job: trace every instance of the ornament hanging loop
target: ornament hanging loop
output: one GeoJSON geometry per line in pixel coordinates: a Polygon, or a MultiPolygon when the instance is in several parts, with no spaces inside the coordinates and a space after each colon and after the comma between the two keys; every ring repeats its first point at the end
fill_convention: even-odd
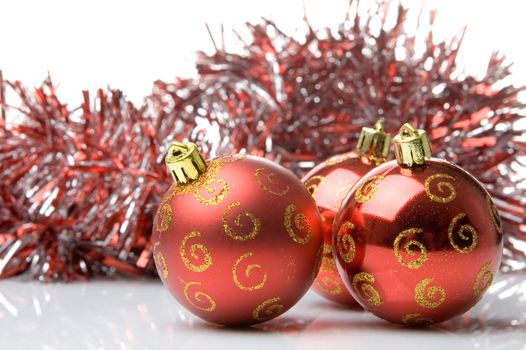
{"type": "Polygon", "coordinates": [[[206,164],[194,143],[187,143],[173,142],[169,148],[165,158],[165,162],[170,171],[170,172],[175,183],[179,185],[188,183],[199,178],[198,177],[206,170],[206,164]]]}
{"type": "Polygon", "coordinates": [[[408,123],[405,123],[400,129],[399,133],[404,137],[417,137],[419,136],[418,129],[417,129],[412,125],[408,123]]]}
{"type": "Polygon", "coordinates": [[[394,137],[395,153],[396,158],[399,165],[405,167],[412,167],[416,165],[421,165],[425,163],[425,160],[431,158],[431,147],[425,131],[420,129],[417,129],[409,123],[405,123],[399,130],[399,134],[394,137]]]}
{"type": "Polygon", "coordinates": [[[372,161],[376,161],[379,163],[383,162],[388,155],[391,138],[390,134],[384,131],[384,119],[379,119],[375,124],[374,128],[367,127],[363,127],[360,134],[356,148],[359,153],[367,157],[372,161]]]}

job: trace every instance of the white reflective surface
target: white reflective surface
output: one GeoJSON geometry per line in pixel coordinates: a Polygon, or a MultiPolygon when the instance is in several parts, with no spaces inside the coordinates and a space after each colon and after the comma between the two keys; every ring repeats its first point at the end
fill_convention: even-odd
{"type": "Polygon", "coordinates": [[[0,281],[0,349],[71,349],[214,349],[243,350],[266,349],[368,349],[471,349],[526,349],[526,277],[521,275],[498,281],[475,309],[462,317],[428,329],[412,330],[389,324],[365,312],[341,308],[330,304],[311,292],[294,308],[279,318],[256,327],[245,329],[227,329],[208,324],[194,317],[175,302],[158,281],[94,281],[83,283],[47,285],[17,280],[0,281]]]}

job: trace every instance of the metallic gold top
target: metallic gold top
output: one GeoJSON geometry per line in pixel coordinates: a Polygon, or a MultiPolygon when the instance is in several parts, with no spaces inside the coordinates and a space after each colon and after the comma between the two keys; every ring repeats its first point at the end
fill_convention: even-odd
{"type": "Polygon", "coordinates": [[[424,130],[414,128],[411,124],[407,123],[400,128],[399,134],[394,137],[395,153],[396,158],[400,166],[409,167],[424,164],[425,160],[431,158],[431,147],[426,134],[424,130]]]}
{"type": "Polygon", "coordinates": [[[391,138],[391,134],[384,132],[383,119],[379,119],[375,124],[374,128],[367,127],[363,127],[360,134],[356,148],[359,153],[375,160],[380,160],[384,161],[388,154],[391,138]]]}
{"type": "Polygon", "coordinates": [[[170,147],[165,158],[165,162],[176,184],[186,184],[198,178],[206,169],[206,164],[199,152],[196,145],[193,143],[185,143],[173,142],[170,147]]]}

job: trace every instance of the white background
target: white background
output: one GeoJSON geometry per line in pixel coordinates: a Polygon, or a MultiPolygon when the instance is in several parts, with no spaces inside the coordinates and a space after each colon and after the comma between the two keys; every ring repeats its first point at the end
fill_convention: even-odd
{"type": "MultiPolygon", "coordinates": [[[[172,81],[176,76],[187,76],[193,74],[194,52],[199,49],[212,52],[213,46],[205,26],[208,22],[218,42],[220,37],[220,25],[225,24],[227,46],[233,48],[235,44],[231,31],[232,27],[243,32],[243,22],[256,21],[263,16],[275,20],[286,32],[291,33],[302,24],[303,6],[305,2],[309,19],[316,28],[336,25],[344,18],[348,2],[344,0],[261,0],[257,1],[209,0],[151,0],[147,1],[121,0],[60,1],[24,0],[8,1],[2,0],[0,4],[0,67],[7,79],[18,79],[31,86],[36,86],[50,73],[56,83],[60,83],[59,94],[63,100],[72,103],[80,102],[81,90],[108,86],[123,89],[134,102],[140,103],[145,95],[149,94],[154,80],[172,81]]],[[[526,58],[524,25],[526,5],[523,1],[501,0],[483,0],[433,1],[425,0],[426,8],[438,9],[436,32],[440,36],[455,34],[467,23],[468,29],[459,60],[468,73],[479,74],[484,71],[491,50],[501,49],[514,63],[514,83],[526,83],[526,58]]],[[[417,13],[422,0],[404,1],[417,13]]],[[[371,3],[366,0],[361,4],[371,3]]]]}
{"type": "MultiPolygon", "coordinates": [[[[426,331],[403,330],[359,311],[350,312],[330,305],[311,293],[286,315],[252,331],[218,329],[203,323],[178,306],[158,282],[128,281],[46,285],[9,280],[0,282],[0,348],[5,349],[200,349],[355,349],[419,348],[434,349],[526,349],[525,281],[510,288],[505,281],[496,283],[476,308],[463,317],[426,331]]],[[[134,102],[139,103],[151,90],[152,82],[157,79],[171,81],[177,76],[193,75],[193,52],[199,49],[212,52],[213,47],[205,27],[208,22],[218,40],[221,23],[226,27],[227,45],[233,48],[235,44],[228,30],[235,28],[242,31],[244,21],[255,21],[264,16],[275,20],[286,32],[291,33],[302,23],[303,5],[302,0],[218,1],[166,1],[160,0],[138,1],[96,0],[84,1],[0,0],[0,67],[7,79],[19,79],[29,85],[38,85],[49,73],[60,86],[58,95],[71,104],[80,102],[81,90],[108,86],[123,89],[134,102]]],[[[517,84],[526,83],[525,2],[506,0],[458,0],[454,1],[426,1],[426,7],[438,9],[436,32],[439,36],[455,34],[466,23],[469,27],[459,59],[467,73],[481,75],[492,50],[501,49],[515,64],[513,81],[517,84]]],[[[305,1],[309,20],[316,27],[337,25],[344,18],[347,6],[344,0],[305,1]]],[[[418,12],[421,0],[406,2],[418,12]]]]}

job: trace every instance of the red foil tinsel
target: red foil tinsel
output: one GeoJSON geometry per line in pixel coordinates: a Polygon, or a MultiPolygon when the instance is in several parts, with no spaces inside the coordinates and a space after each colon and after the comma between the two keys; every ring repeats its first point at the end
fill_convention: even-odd
{"type": "Polygon", "coordinates": [[[505,232],[504,270],[526,269],[526,209],[526,144],[518,125],[524,118],[526,106],[517,99],[521,89],[505,83],[511,72],[502,55],[491,56],[486,74],[480,79],[460,73],[455,62],[463,35],[437,43],[431,30],[416,37],[408,33],[406,26],[407,9],[386,1],[362,16],[352,3],[348,16],[337,32],[315,32],[308,25],[304,40],[297,40],[279,30],[273,22],[265,20],[258,24],[247,24],[252,37],[239,54],[220,48],[212,55],[199,52],[196,64],[198,73],[196,78],[155,83],[153,93],[141,108],[136,108],[118,91],[101,91],[93,99],[85,92],[83,105],[73,109],[60,102],[49,80],[33,92],[17,82],[2,82],[0,132],[0,275],[6,277],[29,270],[34,277],[47,281],[83,278],[93,273],[107,275],[116,272],[152,274],[153,268],[148,243],[153,214],[161,195],[170,183],[161,160],[171,140],[196,141],[207,156],[236,152],[260,155],[280,162],[300,175],[324,158],[353,149],[361,126],[372,125],[380,117],[384,117],[386,130],[394,134],[405,121],[429,131],[435,157],[448,159],[466,169],[483,183],[494,198],[502,216],[505,232]],[[4,89],[12,89],[21,101],[13,105],[5,98],[4,89]],[[383,27],[376,32],[371,24],[372,19],[380,19],[383,27]],[[392,10],[396,19],[391,26],[387,22],[392,10]]]}
{"type": "Polygon", "coordinates": [[[57,98],[53,84],[49,79],[36,91],[28,91],[18,82],[3,83],[18,95],[20,102],[16,107],[3,102],[4,109],[13,114],[13,123],[0,131],[1,140],[0,153],[2,189],[0,193],[0,276],[5,277],[29,270],[34,277],[44,281],[79,279],[94,273],[111,274],[118,271],[130,274],[151,273],[153,269],[148,247],[154,211],[167,182],[162,179],[167,175],[156,159],[158,148],[151,122],[144,117],[144,113],[125,100],[120,91],[99,91],[93,100],[86,91],[81,107],[70,109],[57,98]]]}

